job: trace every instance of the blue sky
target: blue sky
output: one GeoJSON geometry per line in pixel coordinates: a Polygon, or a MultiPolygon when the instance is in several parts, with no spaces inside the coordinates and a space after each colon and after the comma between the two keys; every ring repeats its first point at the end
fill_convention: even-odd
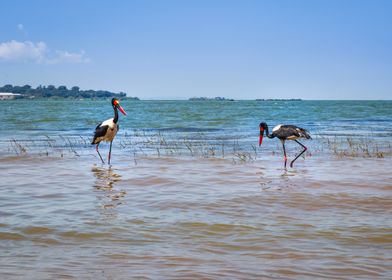
{"type": "Polygon", "coordinates": [[[185,99],[195,96],[221,96],[239,99],[273,98],[334,99],[392,99],[392,0],[364,0],[315,1],[311,0],[241,1],[218,0],[160,1],[102,1],[82,0],[34,1],[4,0],[0,3],[1,14],[0,35],[0,85],[54,85],[79,86],[83,89],[100,89],[126,93],[144,99],[185,99]]]}

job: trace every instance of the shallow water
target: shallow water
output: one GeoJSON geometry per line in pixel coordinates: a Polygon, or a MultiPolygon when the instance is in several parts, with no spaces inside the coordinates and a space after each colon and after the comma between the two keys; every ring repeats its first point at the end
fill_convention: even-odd
{"type": "Polygon", "coordinates": [[[2,183],[0,189],[0,272],[3,279],[126,279],[132,278],[155,279],[235,278],[242,279],[387,279],[392,278],[392,176],[390,172],[391,159],[338,159],[314,156],[299,159],[294,169],[283,170],[280,157],[264,156],[255,161],[240,164],[228,159],[206,159],[187,157],[139,157],[133,158],[117,155],[111,167],[99,164],[95,156],[73,157],[9,157],[0,159],[2,183]]]}
{"type": "MultiPolygon", "coordinates": [[[[392,178],[391,171],[392,101],[305,101],[301,102],[271,101],[200,102],[178,101],[123,101],[122,105],[129,114],[127,118],[120,117],[120,131],[113,144],[112,166],[101,164],[90,141],[93,130],[99,122],[113,115],[108,101],[32,100],[17,100],[0,102],[0,279],[302,279],[392,279],[392,178]],[[297,124],[309,130],[314,140],[304,142],[309,148],[304,157],[299,158],[293,168],[283,169],[280,141],[266,139],[261,147],[256,147],[259,133],[258,125],[263,119],[272,126],[279,123],[297,124]]],[[[297,143],[286,144],[290,160],[299,152],[297,143]]],[[[105,160],[108,146],[104,144],[99,147],[105,160]]]]}

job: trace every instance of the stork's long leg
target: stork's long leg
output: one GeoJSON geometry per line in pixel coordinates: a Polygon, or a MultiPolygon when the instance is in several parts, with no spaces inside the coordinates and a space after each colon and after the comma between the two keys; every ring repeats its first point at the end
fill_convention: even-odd
{"type": "Polygon", "coordinates": [[[304,148],[302,152],[301,153],[297,155],[295,159],[291,161],[290,166],[290,167],[294,167],[293,166],[294,161],[298,159],[307,149],[308,148],[299,142],[300,141],[294,140],[296,142],[304,148]]]}
{"type": "Polygon", "coordinates": [[[284,156],[284,167],[286,168],[287,163],[287,159],[285,145],[285,141],[283,140],[281,140],[283,148],[284,156]]]}
{"type": "Polygon", "coordinates": [[[103,164],[104,164],[104,162],[100,153],[99,152],[99,148],[98,150],[99,143],[97,143],[96,146],[96,150],[103,164]]]}
{"type": "Polygon", "coordinates": [[[112,144],[112,140],[110,143],[110,147],[108,157],[108,164],[110,164],[111,154],[112,144]]]}

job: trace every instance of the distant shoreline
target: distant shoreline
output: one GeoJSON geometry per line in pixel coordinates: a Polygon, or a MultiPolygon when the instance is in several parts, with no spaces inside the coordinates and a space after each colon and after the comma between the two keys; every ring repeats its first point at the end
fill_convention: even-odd
{"type": "Polygon", "coordinates": [[[103,90],[81,90],[78,86],[74,86],[68,89],[66,86],[60,86],[56,87],[53,85],[44,86],[40,85],[38,87],[34,88],[29,85],[19,86],[14,86],[10,84],[6,84],[0,88],[0,99],[39,99],[43,98],[48,99],[79,99],[102,98],[113,98],[111,97],[134,99],[139,99],[136,97],[127,97],[127,94],[125,92],[121,92],[117,93],[109,91],[103,90]]]}

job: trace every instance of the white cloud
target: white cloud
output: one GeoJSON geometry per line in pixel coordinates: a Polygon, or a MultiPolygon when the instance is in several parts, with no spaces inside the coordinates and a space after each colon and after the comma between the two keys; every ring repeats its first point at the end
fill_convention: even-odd
{"type": "Polygon", "coordinates": [[[56,55],[52,58],[47,60],[47,63],[53,64],[62,63],[89,63],[90,59],[86,57],[85,56],[85,52],[83,51],[78,52],[80,53],[73,53],[66,51],[55,51],[56,55]]]}
{"type": "Polygon", "coordinates": [[[34,43],[28,41],[24,42],[20,42],[13,40],[8,42],[0,43],[0,59],[17,61],[19,60],[23,61],[32,60],[37,62],[41,62],[44,60],[47,49],[46,44],[43,42],[34,43]]]}
{"type": "Polygon", "coordinates": [[[85,56],[85,52],[81,51],[78,53],[74,53],[67,51],[59,51],[61,50],[52,51],[48,48],[44,42],[39,42],[35,43],[30,41],[21,42],[13,40],[12,41],[0,43],[0,60],[19,62],[30,62],[51,64],[68,63],[86,63],[91,62],[89,58],[85,56]]]}

